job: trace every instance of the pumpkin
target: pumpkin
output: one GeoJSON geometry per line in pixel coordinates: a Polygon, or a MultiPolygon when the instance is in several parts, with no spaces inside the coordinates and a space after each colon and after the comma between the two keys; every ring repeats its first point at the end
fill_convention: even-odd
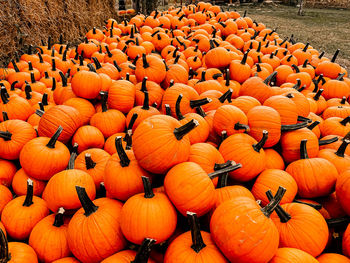
{"type": "MultiPolygon", "coordinates": [[[[3,86],[0,90],[0,112],[7,112],[9,119],[16,119],[26,121],[28,118],[33,112],[31,108],[31,106],[27,100],[21,97],[14,95],[9,95],[5,87],[3,86]]],[[[0,115],[0,121],[4,121],[3,117],[4,116],[0,115]]]]}
{"type": "Polygon", "coordinates": [[[70,251],[68,247],[67,236],[67,223],[64,222],[64,209],[60,208],[56,215],[52,214],[44,218],[36,224],[31,233],[29,239],[29,245],[34,249],[37,254],[40,261],[46,262],[50,262],[70,255],[70,251]]]}
{"type": "Polygon", "coordinates": [[[68,164],[67,169],[57,173],[51,177],[46,186],[42,196],[51,211],[57,211],[61,206],[68,212],[72,212],[70,210],[74,210],[80,208],[81,204],[75,190],[75,186],[85,187],[89,198],[94,199],[96,194],[96,191],[94,181],[90,175],[86,172],[74,168],[74,162],[77,155],[76,151],[77,145],[72,153],[68,164]]]}
{"type": "Polygon", "coordinates": [[[44,200],[40,198],[33,195],[33,182],[28,178],[27,185],[27,192],[25,196],[21,196],[14,199],[8,203],[4,208],[1,215],[1,221],[5,227],[8,235],[17,240],[24,240],[29,237],[29,235],[33,228],[38,222],[49,214],[48,206],[44,200]]]}
{"type": "Polygon", "coordinates": [[[317,259],[319,263],[348,263],[350,260],[346,257],[342,255],[334,253],[323,253],[325,254],[321,254],[317,259]]]}
{"type": "Polygon", "coordinates": [[[286,262],[305,263],[315,263],[319,262],[319,261],[309,254],[305,252],[302,250],[295,248],[289,248],[283,247],[285,248],[279,248],[276,253],[274,257],[271,259],[270,263],[281,263],[286,262]]]}
{"type": "Polygon", "coordinates": [[[172,235],[175,230],[177,221],[177,215],[175,209],[165,193],[157,192],[153,192],[149,179],[143,176],[142,180],[144,188],[144,193],[137,194],[129,198],[123,206],[121,213],[121,229],[126,239],[136,244],[141,244],[146,237],[150,237],[156,240],[156,243],[160,243],[168,239],[172,235]],[[156,220],[160,218],[163,220],[156,220]]]}
{"type": "Polygon", "coordinates": [[[325,159],[321,158],[309,158],[306,145],[308,141],[303,139],[300,144],[300,160],[295,161],[288,165],[286,170],[295,180],[298,186],[298,195],[304,198],[313,198],[318,197],[325,196],[331,193],[334,187],[337,180],[338,174],[336,167],[332,163],[325,159]],[[322,176],[318,175],[322,172],[322,176]]]}
{"type": "Polygon", "coordinates": [[[142,192],[143,190],[142,176],[150,176],[145,170],[140,167],[138,163],[132,150],[127,150],[125,151],[122,145],[122,136],[117,136],[115,140],[115,145],[117,152],[111,156],[105,164],[103,180],[105,184],[106,189],[110,197],[116,198],[116,199],[124,201],[128,200],[132,196],[142,192]]]}
{"type": "Polygon", "coordinates": [[[141,167],[150,172],[160,174],[164,173],[176,164],[186,161],[189,157],[190,143],[189,138],[187,134],[198,125],[198,121],[193,120],[180,127],[180,122],[170,116],[156,115],[148,118],[141,123],[137,128],[133,136],[133,148],[136,159],[141,167]],[[167,156],[166,160],[162,157],[167,156]]]}
{"type": "Polygon", "coordinates": [[[144,77],[148,77],[149,80],[158,83],[160,83],[165,79],[166,75],[166,69],[165,65],[161,59],[154,55],[147,55],[143,53],[141,59],[138,59],[136,63],[136,67],[135,74],[138,81],[141,81],[144,77]]]}
{"type": "Polygon", "coordinates": [[[115,109],[119,111],[124,113],[128,113],[133,107],[135,102],[135,91],[136,93],[135,85],[131,82],[127,80],[118,80],[114,82],[113,82],[108,91],[108,105],[110,109],[115,109]]]}
{"type": "Polygon", "coordinates": [[[68,148],[62,143],[58,140],[61,135],[63,131],[63,127],[59,126],[54,135],[50,138],[45,137],[41,137],[35,138],[25,144],[20,154],[19,158],[23,169],[27,175],[39,180],[48,180],[55,174],[63,170],[67,166],[69,159],[70,154],[68,148]]]}
{"type": "Polygon", "coordinates": [[[349,184],[348,180],[349,174],[349,170],[347,170],[342,173],[339,176],[336,182],[336,196],[343,210],[348,214],[350,213],[348,202],[350,195],[348,188],[348,184],[349,184]]]}
{"type": "Polygon", "coordinates": [[[284,170],[285,168],[285,166],[284,161],[282,157],[278,152],[271,148],[267,149],[264,149],[265,153],[266,167],[264,168],[269,169],[275,169],[284,170]]]}
{"type": "Polygon", "coordinates": [[[72,257],[67,257],[57,260],[56,260],[51,263],[78,263],[80,262],[76,259],[72,257]]]}
{"type": "Polygon", "coordinates": [[[93,105],[88,100],[80,98],[70,98],[63,103],[63,105],[70,106],[76,109],[80,114],[82,121],[82,122],[84,125],[88,124],[91,118],[95,113],[95,109],[93,105]]]}
{"type": "Polygon", "coordinates": [[[230,177],[241,182],[248,181],[254,178],[261,172],[265,169],[265,154],[262,148],[264,145],[268,137],[268,132],[264,130],[264,134],[260,142],[258,142],[252,137],[246,134],[236,134],[232,135],[223,141],[220,146],[219,150],[223,157],[225,161],[232,160],[238,163],[242,163],[242,168],[237,170],[230,173],[230,177]]]}
{"type": "Polygon", "coordinates": [[[5,186],[4,185],[0,185],[0,216],[1,214],[3,209],[6,205],[9,202],[13,199],[11,191],[5,186]]]}
{"type": "Polygon", "coordinates": [[[216,244],[230,262],[267,262],[272,259],[277,251],[279,243],[279,233],[270,216],[282,198],[285,191],[281,186],[278,191],[274,199],[266,206],[262,209],[253,199],[246,197],[236,197],[221,204],[214,212],[210,221],[210,228],[211,236],[216,244]]]}
{"type": "Polygon", "coordinates": [[[4,185],[8,187],[11,186],[12,181],[15,174],[17,170],[16,166],[11,162],[9,161],[0,159],[0,184],[4,185]]]}
{"type": "MultiPolygon", "coordinates": [[[[280,247],[290,247],[297,248],[306,252],[315,257],[322,253],[327,244],[329,232],[327,224],[323,216],[316,210],[308,205],[297,203],[287,203],[276,208],[276,214],[272,214],[271,218],[278,229],[280,236],[280,247]]],[[[269,191],[268,198],[270,199],[274,196],[269,191]]]]}
{"type": "Polygon", "coordinates": [[[216,262],[228,262],[216,246],[211,237],[210,233],[200,230],[199,220],[196,214],[191,212],[187,212],[187,215],[191,230],[182,234],[172,241],[169,246],[166,252],[164,259],[164,263],[180,262],[206,262],[209,258],[216,262]]]}
{"type": "Polygon", "coordinates": [[[41,196],[42,193],[46,185],[45,181],[38,180],[28,176],[23,169],[19,169],[15,174],[13,178],[12,185],[12,189],[14,193],[18,196],[23,195],[25,195],[27,191],[27,180],[29,179],[33,181],[33,192],[35,196],[41,196]]]}
{"type": "Polygon", "coordinates": [[[350,140],[346,139],[345,139],[336,151],[331,149],[324,149],[320,151],[319,150],[318,157],[326,159],[329,161],[336,167],[339,174],[347,170],[350,164],[350,156],[344,154],[348,145],[350,142],[350,140]]]}
{"type": "Polygon", "coordinates": [[[120,225],[122,204],[118,201],[107,198],[96,199],[93,203],[83,187],[76,186],[76,191],[82,206],[73,216],[68,225],[68,236],[67,234],[69,248],[75,257],[81,261],[88,263],[97,263],[117,252],[125,248],[126,242],[121,232],[120,225]],[[92,234],[89,235],[85,235],[86,231],[92,234]],[[113,214],[109,212],[113,210],[113,214]]]}
{"type": "Polygon", "coordinates": [[[73,146],[76,142],[78,145],[78,153],[80,153],[90,148],[103,148],[105,142],[103,133],[96,127],[90,125],[86,125],[79,128],[75,133],[72,139],[72,144],[73,146]]]}

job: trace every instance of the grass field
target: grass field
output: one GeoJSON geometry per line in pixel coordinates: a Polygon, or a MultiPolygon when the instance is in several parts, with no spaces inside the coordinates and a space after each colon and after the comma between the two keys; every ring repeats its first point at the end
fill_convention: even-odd
{"type": "Polygon", "coordinates": [[[297,13],[298,9],[295,7],[280,5],[266,5],[264,6],[247,6],[231,7],[230,10],[237,10],[242,14],[246,9],[249,16],[257,21],[265,24],[271,28],[277,28],[277,31],[283,38],[292,34],[294,34],[294,39],[304,43],[309,42],[315,48],[321,51],[325,51],[328,57],[332,56],[335,50],[339,48],[341,52],[336,61],[350,70],[350,10],[326,9],[312,9],[304,8],[304,16],[298,16],[297,13]]]}

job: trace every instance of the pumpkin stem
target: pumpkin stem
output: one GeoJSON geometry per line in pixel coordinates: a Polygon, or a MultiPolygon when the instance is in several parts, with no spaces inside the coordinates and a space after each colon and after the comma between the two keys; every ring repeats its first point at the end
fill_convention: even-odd
{"type": "Polygon", "coordinates": [[[31,79],[31,83],[35,83],[37,81],[35,79],[34,72],[31,72],[30,75],[31,79]]]}
{"type": "Polygon", "coordinates": [[[4,132],[6,131],[0,131],[0,138],[4,139],[6,141],[10,141],[12,137],[12,134],[8,131],[4,132]]]}
{"type": "Polygon", "coordinates": [[[51,90],[54,91],[56,88],[57,82],[56,84],[56,79],[54,78],[52,78],[52,86],[51,90]]]}
{"type": "Polygon", "coordinates": [[[267,85],[269,85],[276,76],[277,74],[277,72],[275,71],[269,75],[263,82],[267,85]]]}
{"type": "Polygon", "coordinates": [[[85,188],[79,186],[75,186],[80,202],[85,212],[84,215],[87,217],[94,213],[98,210],[98,206],[95,205],[91,200],[87,194],[85,188]]]}
{"type": "Polygon", "coordinates": [[[102,112],[106,112],[108,110],[107,105],[108,93],[104,91],[102,91],[99,93],[101,97],[101,100],[102,112]]]}
{"type": "Polygon", "coordinates": [[[155,196],[153,192],[151,184],[149,178],[145,176],[142,176],[142,180],[144,188],[144,194],[145,192],[144,197],[147,198],[153,198],[155,196]]]}
{"type": "Polygon", "coordinates": [[[320,124],[320,122],[319,121],[315,121],[307,127],[310,131],[311,130],[315,128],[316,126],[320,124]]]}
{"type": "Polygon", "coordinates": [[[348,217],[334,218],[330,219],[326,219],[327,224],[329,229],[332,228],[345,227],[349,224],[350,220],[350,217],[346,216],[348,217]]]}
{"type": "Polygon", "coordinates": [[[350,140],[346,139],[345,139],[339,147],[337,151],[336,150],[335,154],[340,157],[344,157],[344,154],[347,147],[350,142],[350,140]]]}
{"type": "Polygon", "coordinates": [[[227,100],[231,99],[231,98],[233,91],[232,89],[228,89],[222,96],[220,96],[218,100],[222,103],[224,103],[227,98],[227,100]]]}
{"type": "Polygon", "coordinates": [[[63,215],[65,211],[63,207],[60,207],[58,210],[57,214],[55,215],[55,219],[53,225],[53,226],[58,227],[62,226],[64,223],[64,219],[63,215]]]}
{"type": "Polygon", "coordinates": [[[198,121],[194,119],[192,119],[192,120],[185,124],[179,127],[174,129],[174,132],[173,132],[177,140],[180,140],[187,134],[192,130],[199,125],[198,121]]]}
{"type": "Polygon", "coordinates": [[[67,169],[68,170],[74,169],[75,164],[75,160],[78,154],[77,155],[78,145],[76,142],[73,146],[73,147],[70,157],[68,164],[67,169]]]}
{"type": "Polygon", "coordinates": [[[286,189],[280,186],[279,187],[276,194],[270,202],[263,208],[261,210],[266,217],[270,217],[270,216],[275,209],[277,205],[279,205],[280,202],[284,195],[286,191],[286,189]]]}
{"type": "Polygon", "coordinates": [[[266,142],[268,138],[268,131],[264,130],[263,131],[263,135],[260,141],[256,144],[255,144],[252,146],[255,151],[259,153],[261,149],[262,149],[266,142]]]}
{"type": "Polygon", "coordinates": [[[61,126],[59,126],[56,131],[47,144],[46,147],[51,148],[55,148],[55,145],[57,141],[63,130],[63,127],[61,126]]]}
{"type": "Polygon", "coordinates": [[[345,76],[345,73],[339,73],[338,78],[337,76],[336,80],[344,81],[343,77],[345,76]]]}
{"type": "Polygon", "coordinates": [[[227,88],[230,84],[230,74],[229,69],[226,69],[225,74],[226,72],[225,77],[225,86],[227,86],[227,88]]]}
{"type": "Polygon", "coordinates": [[[16,60],[11,60],[13,67],[16,72],[20,72],[20,71],[15,61],[16,60]]]}
{"type": "Polygon", "coordinates": [[[144,52],[142,55],[143,67],[146,68],[150,67],[149,63],[147,61],[146,55],[144,52]]]}
{"type": "Polygon", "coordinates": [[[345,118],[339,123],[342,124],[344,126],[346,126],[350,121],[350,116],[349,116],[345,118]]]}
{"type": "Polygon", "coordinates": [[[8,98],[8,96],[9,98],[8,93],[5,87],[3,86],[2,85],[0,92],[1,99],[3,104],[7,104],[9,102],[8,98]]]}
{"type": "Polygon", "coordinates": [[[25,200],[23,204],[23,206],[29,207],[30,206],[33,204],[33,181],[30,179],[28,179],[27,182],[27,191],[25,200]]]}
{"type": "Polygon", "coordinates": [[[43,116],[45,112],[41,110],[37,109],[35,112],[35,114],[41,117],[43,116]]]}
{"type": "Polygon", "coordinates": [[[127,128],[128,130],[132,130],[133,128],[133,126],[138,116],[138,115],[137,113],[133,113],[132,117],[131,118],[127,128]]]}
{"type": "Polygon", "coordinates": [[[113,55],[110,51],[108,46],[105,47],[108,57],[112,57],[113,55]]]}
{"type": "Polygon", "coordinates": [[[92,59],[95,65],[96,65],[96,69],[100,69],[102,67],[100,63],[96,57],[92,57],[92,59]]]}
{"type": "Polygon", "coordinates": [[[121,167],[125,167],[129,166],[130,162],[130,160],[127,155],[122,145],[122,136],[117,136],[115,140],[115,145],[120,161],[120,163],[121,167]]]}
{"type": "Polygon", "coordinates": [[[171,108],[169,104],[165,104],[164,106],[165,110],[165,114],[169,116],[171,116],[171,108]]]}
{"type": "MultiPolygon", "coordinates": [[[[15,85],[20,82],[16,80],[17,81],[15,81],[11,83],[11,87],[10,90],[13,91],[15,90],[15,85]]],[[[45,73],[47,73],[46,71],[45,73]]]]}
{"type": "Polygon", "coordinates": [[[92,160],[91,155],[90,153],[85,153],[85,160],[86,168],[87,170],[92,169],[96,166],[96,163],[92,160]]]}
{"type": "MultiPolygon", "coordinates": [[[[215,188],[222,188],[227,186],[228,173],[221,173],[223,174],[219,174],[218,179],[217,187],[215,188]]],[[[225,163],[219,164],[215,163],[214,167],[214,171],[218,170],[231,166],[233,162],[229,160],[225,163]]]]}
{"type": "Polygon", "coordinates": [[[187,212],[187,216],[191,231],[192,243],[191,248],[197,253],[199,253],[206,245],[203,240],[200,229],[199,221],[196,213],[191,212],[187,212]]]}
{"type": "Polygon", "coordinates": [[[227,161],[231,163],[226,163],[221,166],[225,168],[220,169],[208,174],[209,178],[212,179],[222,174],[231,172],[236,170],[242,167],[242,165],[240,163],[236,164],[236,163],[232,161],[227,161]]]}
{"type": "Polygon", "coordinates": [[[126,140],[126,145],[125,149],[127,150],[131,150],[132,148],[132,129],[128,129],[124,138],[125,142],[126,140]]]}
{"type": "Polygon", "coordinates": [[[62,85],[63,87],[67,87],[68,85],[68,81],[66,77],[63,73],[63,72],[60,71],[59,74],[61,77],[62,81],[62,85]]]}
{"type": "Polygon", "coordinates": [[[10,261],[11,259],[11,255],[10,257],[8,246],[8,242],[6,237],[2,229],[0,227],[0,262],[2,263],[6,263],[10,261]]]}
{"type": "Polygon", "coordinates": [[[292,131],[307,127],[309,123],[309,121],[305,121],[300,123],[288,125],[281,125],[281,131],[285,132],[288,131],[292,131]]]}
{"type": "Polygon", "coordinates": [[[144,91],[144,100],[142,108],[144,110],[148,110],[150,109],[149,104],[149,95],[148,91],[144,91]]]}
{"type": "Polygon", "coordinates": [[[147,238],[145,238],[142,243],[138,250],[136,255],[133,261],[130,262],[133,263],[147,263],[150,257],[150,253],[152,248],[156,241],[155,239],[147,238]]]}
{"type": "Polygon", "coordinates": [[[190,106],[192,109],[197,107],[202,106],[211,102],[212,100],[209,98],[202,98],[204,99],[192,100],[190,102],[190,106]]]}
{"type": "MultiPolygon", "coordinates": [[[[297,119],[297,121],[303,122],[307,122],[310,123],[313,121],[310,119],[299,115],[297,119]]],[[[291,93],[290,95],[292,95],[291,93]]]]}
{"type": "Polygon", "coordinates": [[[42,110],[44,112],[45,111],[44,106],[42,103],[43,102],[38,102],[38,104],[41,112],[42,110]]]}
{"type": "Polygon", "coordinates": [[[322,51],[320,55],[317,57],[320,59],[324,56],[325,52],[326,51],[322,51]]]}
{"type": "Polygon", "coordinates": [[[96,70],[94,66],[92,65],[94,64],[89,63],[90,64],[87,64],[88,69],[89,67],[89,71],[97,73],[96,72],[96,70]]]}
{"type": "Polygon", "coordinates": [[[248,54],[250,52],[249,48],[244,54],[244,55],[241,62],[242,65],[245,65],[247,60],[248,54]]]}
{"type": "Polygon", "coordinates": [[[52,71],[56,71],[56,64],[55,59],[52,59],[52,68],[51,69],[52,71]]]}
{"type": "Polygon", "coordinates": [[[3,111],[2,114],[3,118],[3,122],[4,121],[10,120],[9,119],[7,112],[3,111]]]}
{"type": "Polygon", "coordinates": [[[306,52],[310,44],[308,41],[307,44],[304,46],[303,51],[304,52],[306,52]]]}
{"type": "Polygon", "coordinates": [[[300,145],[300,159],[306,159],[310,158],[308,156],[306,144],[307,144],[307,140],[306,139],[302,139],[304,140],[301,140],[300,145]]]}
{"type": "Polygon", "coordinates": [[[26,82],[25,89],[26,99],[29,100],[32,98],[31,92],[32,92],[31,86],[30,86],[28,82],[26,82]]]}
{"type": "Polygon", "coordinates": [[[205,112],[202,107],[197,107],[196,110],[197,114],[198,114],[204,118],[207,116],[205,112]]]}
{"type": "Polygon", "coordinates": [[[46,93],[44,93],[42,97],[42,99],[41,103],[45,106],[49,105],[48,104],[48,94],[46,93]]]}
{"type": "Polygon", "coordinates": [[[300,69],[298,68],[299,67],[294,64],[293,64],[290,66],[294,69],[296,73],[300,73],[300,69]]]}
{"type": "MultiPolygon", "coordinates": [[[[280,222],[284,223],[288,222],[291,218],[291,215],[284,210],[280,205],[277,205],[275,210],[277,214],[280,219],[280,222]]],[[[269,190],[266,192],[266,196],[267,196],[269,201],[272,201],[273,199],[274,198],[272,193],[271,190],[269,190]]]]}
{"type": "Polygon", "coordinates": [[[292,202],[297,203],[304,204],[309,206],[317,210],[319,210],[323,207],[322,206],[321,204],[316,204],[305,202],[299,200],[295,200],[292,202]]]}
{"type": "Polygon", "coordinates": [[[306,68],[308,63],[308,59],[306,59],[303,64],[302,67],[305,68],[306,68]]]}
{"type": "Polygon", "coordinates": [[[183,96],[184,95],[180,94],[177,99],[175,107],[176,115],[179,121],[180,120],[181,120],[185,118],[182,114],[180,108],[180,104],[183,97],[183,96]]]}
{"type": "Polygon", "coordinates": [[[334,138],[323,140],[319,140],[319,146],[327,145],[335,142],[338,141],[338,137],[332,137],[334,138]]]}
{"type": "Polygon", "coordinates": [[[236,130],[240,130],[243,129],[248,132],[250,131],[250,127],[248,125],[242,124],[238,122],[234,125],[234,129],[236,130]]]}
{"type": "Polygon", "coordinates": [[[325,89],[320,89],[320,91],[319,89],[313,98],[315,101],[318,101],[320,97],[324,90],[325,89]]]}
{"type": "Polygon", "coordinates": [[[340,102],[340,104],[344,105],[346,103],[347,99],[344,95],[340,102]]]}
{"type": "Polygon", "coordinates": [[[147,88],[146,83],[148,79],[148,77],[144,77],[142,81],[141,87],[141,91],[143,92],[147,91],[147,88]]]}
{"type": "Polygon", "coordinates": [[[335,62],[338,55],[340,51],[340,49],[337,49],[332,58],[331,61],[332,62],[334,63],[335,62]]]}

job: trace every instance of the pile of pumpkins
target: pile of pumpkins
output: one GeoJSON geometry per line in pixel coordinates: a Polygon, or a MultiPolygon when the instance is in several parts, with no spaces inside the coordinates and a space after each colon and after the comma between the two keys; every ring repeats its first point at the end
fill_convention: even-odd
{"type": "Polygon", "coordinates": [[[113,19],[108,20],[102,30],[94,28],[87,33],[84,41],[74,48],[61,40],[54,44],[51,39],[40,46],[29,46],[28,52],[11,61],[6,68],[0,68],[0,230],[0,262],[108,263],[112,262],[221,263],[350,262],[350,146],[350,82],[347,71],[335,62],[339,51],[330,59],[312,47],[289,38],[282,39],[274,30],[234,11],[223,11],[217,6],[202,2],[195,5],[172,7],[163,12],[155,11],[149,16],[139,14],[120,23],[113,19]]]}

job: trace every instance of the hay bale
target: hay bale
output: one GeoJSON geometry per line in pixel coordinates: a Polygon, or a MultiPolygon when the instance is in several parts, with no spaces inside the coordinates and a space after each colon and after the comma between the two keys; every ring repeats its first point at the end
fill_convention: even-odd
{"type": "Polygon", "coordinates": [[[77,43],[85,34],[90,29],[94,26],[103,26],[103,21],[111,17],[116,17],[115,0],[64,0],[60,1],[54,0],[14,0],[8,1],[0,0],[1,5],[0,14],[0,63],[5,66],[10,59],[14,57],[15,51],[21,50],[23,51],[28,44],[40,45],[42,40],[46,41],[50,35],[55,40],[57,41],[61,33],[65,41],[72,43],[77,43]]]}

